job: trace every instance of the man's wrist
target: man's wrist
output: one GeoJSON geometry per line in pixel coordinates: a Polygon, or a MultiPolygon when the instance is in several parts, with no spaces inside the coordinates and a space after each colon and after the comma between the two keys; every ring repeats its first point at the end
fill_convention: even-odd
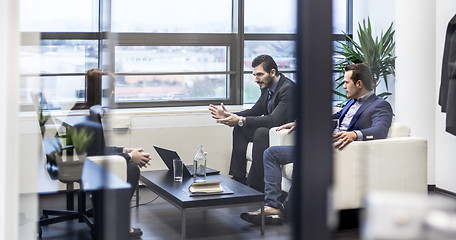
{"type": "Polygon", "coordinates": [[[355,133],[355,137],[354,141],[361,141],[363,138],[362,132],[358,130],[354,130],[353,132],[355,133]]]}
{"type": "Polygon", "coordinates": [[[241,127],[245,125],[245,117],[244,119],[241,115],[239,118],[238,125],[239,126],[241,127]]]}

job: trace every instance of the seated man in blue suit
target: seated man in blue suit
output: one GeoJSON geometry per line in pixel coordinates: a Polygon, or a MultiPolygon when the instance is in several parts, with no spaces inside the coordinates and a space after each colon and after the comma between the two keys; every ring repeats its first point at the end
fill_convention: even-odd
{"type": "MultiPolygon", "coordinates": [[[[362,141],[386,138],[392,121],[393,114],[391,106],[388,102],[383,99],[376,96],[374,90],[374,83],[372,73],[368,66],[364,64],[353,64],[345,66],[344,84],[343,86],[347,94],[350,99],[344,108],[331,117],[338,121],[333,136],[334,147],[341,149],[353,141],[362,141]]],[[[283,224],[284,209],[289,208],[286,200],[283,205],[279,200],[281,193],[281,165],[293,162],[296,157],[293,146],[274,146],[267,149],[264,154],[265,197],[265,208],[266,224],[283,224]]],[[[241,218],[249,222],[256,224],[261,224],[261,210],[257,211],[242,213],[241,218]]],[[[290,132],[294,130],[295,126],[295,121],[281,126],[278,130],[288,128],[290,132]]],[[[294,175],[296,168],[293,168],[294,175]]],[[[291,188],[290,193],[289,198],[292,193],[291,188]]]]}

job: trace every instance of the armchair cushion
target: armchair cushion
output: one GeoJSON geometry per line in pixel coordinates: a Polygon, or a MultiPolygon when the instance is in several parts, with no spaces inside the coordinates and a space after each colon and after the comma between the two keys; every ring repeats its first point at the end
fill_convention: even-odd
{"type": "Polygon", "coordinates": [[[388,133],[387,138],[402,137],[406,137],[410,136],[410,127],[400,122],[394,121],[393,121],[391,125],[388,133]]]}
{"type": "Polygon", "coordinates": [[[127,165],[125,160],[122,156],[118,155],[109,155],[105,156],[92,156],[86,157],[95,163],[99,165],[108,171],[119,177],[121,179],[125,181],[127,180],[127,165]]]}

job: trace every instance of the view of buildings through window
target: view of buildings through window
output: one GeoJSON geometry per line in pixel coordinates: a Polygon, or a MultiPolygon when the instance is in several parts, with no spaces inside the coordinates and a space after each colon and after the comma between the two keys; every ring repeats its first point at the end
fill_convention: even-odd
{"type": "MultiPolygon", "coordinates": [[[[20,56],[21,84],[21,103],[31,104],[30,91],[42,91],[53,108],[61,108],[65,104],[86,101],[86,91],[93,91],[86,88],[84,74],[90,68],[110,69],[116,75],[115,92],[115,101],[119,107],[152,106],[166,106],[171,102],[177,102],[177,105],[205,105],[205,101],[230,103],[234,104],[253,103],[258,97],[260,92],[252,77],[251,60],[259,54],[270,54],[276,61],[280,71],[292,79],[296,79],[295,35],[296,31],[296,0],[275,1],[269,0],[197,0],[193,1],[179,0],[160,1],[152,0],[139,0],[134,2],[111,0],[109,12],[99,7],[110,5],[100,0],[85,0],[77,1],[45,0],[41,1],[21,0],[20,28],[22,33],[22,44],[20,56]],[[42,39],[38,42],[28,41],[28,36],[40,33],[42,39]],[[110,50],[111,54],[100,57],[100,52],[110,50]],[[106,44],[106,36],[111,37],[111,46],[106,44]],[[111,35],[101,34],[108,29],[111,35]],[[244,3],[244,8],[239,8],[240,3],[244,3]],[[110,20],[106,21],[107,16],[110,12],[110,20]]],[[[347,0],[334,0],[334,35],[347,30],[347,0]]]]}

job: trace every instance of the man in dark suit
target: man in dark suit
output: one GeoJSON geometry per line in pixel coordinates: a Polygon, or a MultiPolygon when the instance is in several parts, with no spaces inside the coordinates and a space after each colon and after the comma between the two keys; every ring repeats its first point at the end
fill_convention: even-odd
{"type": "MultiPolygon", "coordinates": [[[[374,87],[372,73],[368,66],[364,64],[354,64],[345,66],[344,86],[343,86],[350,100],[343,109],[332,116],[332,118],[338,121],[333,135],[334,146],[340,149],[353,141],[362,141],[386,138],[392,121],[393,113],[390,104],[383,99],[376,96],[373,89],[374,87]]],[[[284,208],[291,209],[287,206],[288,200],[283,205],[279,200],[281,193],[281,181],[282,179],[281,166],[293,162],[296,158],[293,146],[274,146],[267,149],[264,154],[265,196],[265,222],[268,224],[283,224],[284,208]]],[[[261,224],[261,210],[256,210],[258,211],[242,213],[240,217],[245,220],[252,223],[257,224],[261,224]]],[[[278,130],[285,129],[290,129],[289,133],[295,129],[295,121],[278,127],[278,130]]],[[[293,167],[293,175],[296,169],[293,167]]],[[[288,193],[292,194],[292,188],[288,193]]]]}
{"type": "Polygon", "coordinates": [[[245,183],[261,191],[264,189],[263,160],[263,152],[269,145],[269,128],[279,126],[294,119],[293,112],[293,96],[296,86],[294,82],[278,72],[277,64],[269,55],[259,55],[252,61],[253,73],[255,77],[255,81],[260,87],[261,91],[261,95],[252,108],[240,112],[232,113],[228,112],[222,103],[220,108],[211,104],[209,109],[213,117],[219,123],[234,127],[233,134],[233,146],[231,158],[231,162],[229,174],[236,180],[240,182],[245,183]],[[246,150],[249,142],[253,142],[252,165],[247,178],[246,177],[246,150]]]}

